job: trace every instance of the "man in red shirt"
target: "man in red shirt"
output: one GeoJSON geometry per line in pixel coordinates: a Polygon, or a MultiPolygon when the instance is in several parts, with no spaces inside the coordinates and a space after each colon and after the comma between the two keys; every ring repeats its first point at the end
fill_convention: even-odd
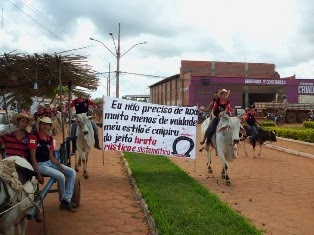
{"type": "Polygon", "coordinates": [[[38,105],[37,110],[38,111],[34,113],[34,118],[36,123],[38,119],[38,118],[42,118],[42,117],[46,116],[45,110],[43,106],[42,105],[38,105]]]}
{"type": "Polygon", "coordinates": [[[31,119],[28,115],[24,114],[15,114],[12,118],[12,123],[18,127],[16,131],[9,133],[0,136],[0,144],[4,144],[5,146],[5,155],[6,157],[15,156],[20,156],[24,158],[29,161],[30,160],[29,155],[28,142],[29,144],[29,134],[26,130],[29,125],[29,123],[31,119]]]}
{"type": "Polygon", "coordinates": [[[51,108],[49,103],[45,103],[44,108],[45,115],[46,117],[53,118],[54,117],[53,110],[51,108]]]}
{"type": "Polygon", "coordinates": [[[38,182],[43,185],[44,181],[42,174],[47,175],[56,179],[57,181],[59,195],[60,205],[60,210],[66,210],[70,212],[76,212],[71,203],[71,198],[72,198],[75,180],[76,174],[75,170],[62,164],[54,157],[53,153],[54,147],[53,143],[53,139],[48,133],[51,127],[52,123],[51,119],[49,117],[45,117],[39,120],[39,126],[38,131],[34,135],[30,137],[29,146],[31,158],[31,161],[35,171],[38,175],[38,182]]]}
{"type": "MultiPolygon", "coordinates": [[[[74,107],[76,111],[76,114],[86,113],[88,115],[90,105],[94,105],[93,101],[89,100],[91,99],[86,99],[81,96],[79,96],[79,97],[71,101],[70,106],[72,108],[74,107]]],[[[94,120],[90,120],[92,126],[94,131],[94,135],[95,143],[94,147],[98,149],[101,149],[99,144],[98,129],[98,128],[94,120]]],[[[72,146],[72,152],[75,152],[76,148],[76,130],[77,124],[76,122],[72,124],[71,132],[72,146]]]]}

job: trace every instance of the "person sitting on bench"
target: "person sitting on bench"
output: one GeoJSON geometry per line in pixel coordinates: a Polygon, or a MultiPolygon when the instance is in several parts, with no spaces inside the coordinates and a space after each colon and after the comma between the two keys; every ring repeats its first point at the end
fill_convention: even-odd
{"type": "Polygon", "coordinates": [[[41,184],[45,183],[42,174],[55,178],[57,181],[58,189],[59,193],[60,207],[61,210],[66,210],[70,212],[77,212],[73,207],[77,206],[71,203],[74,187],[76,174],[75,170],[60,163],[53,155],[54,146],[52,137],[48,135],[48,131],[50,130],[52,123],[51,119],[48,117],[44,117],[41,119],[39,119],[38,130],[34,135],[30,136],[29,145],[31,160],[33,166],[38,175],[38,182],[41,184]]]}

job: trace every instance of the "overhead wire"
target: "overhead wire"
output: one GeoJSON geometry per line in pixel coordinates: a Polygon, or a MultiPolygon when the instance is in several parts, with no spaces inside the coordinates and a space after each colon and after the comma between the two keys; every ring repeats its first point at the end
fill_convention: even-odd
{"type": "Polygon", "coordinates": [[[42,28],[48,32],[54,37],[62,41],[64,40],[52,31],[50,30],[41,23],[35,19],[29,14],[24,11],[22,10],[24,9],[22,9],[11,1],[12,0],[6,0],[8,1],[16,8],[19,10],[25,15],[32,20],[42,28]]]}

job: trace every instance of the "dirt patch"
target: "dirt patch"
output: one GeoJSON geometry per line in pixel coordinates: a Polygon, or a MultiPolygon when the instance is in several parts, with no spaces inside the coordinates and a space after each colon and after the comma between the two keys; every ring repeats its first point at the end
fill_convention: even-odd
{"type": "MultiPolygon", "coordinates": [[[[233,209],[247,218],[266,234],[313,234],[314,202],[314,189],[313,185],[314,173],[314,160],[293,155],[266,148],[263,148],[262,157],[257,158],[253,158],[253,153],[250,146],[249,155],[250,156],[246,157],[243,150],[243,144],[239,148],[239,157],[229,164],[229,175],[231,179],[231,186],[226,186],[224,180],[220,178],[220,174],[222,167],[220,161],[217,156],[212,158],[212,166],[214,171],[211,175],[207,170],[207,159],[204,153],[197,153],[197,157],[196,161],[179,158],[169,158],[205,186],[208,190],[214,193],[222,200],[229,204],[233,209]]],[[[301,144],[288,142],[285,146],[291,148],[299,148],[305,151],[305,147],[301,144]]],[[[307,146],[308,153],[313,152],[313,146],[307,146]]],[[[198,143],[201,139],[200,132],[200,127],[198,127],[198,143]]],[[[282,141],[278,141],[277,146],[284,145],[282,141]]],[[[201,149],[200,144],[197,149],[201,149]]]]}
{"type": "MultiPolygon", "coordinates": [[[[77,173],[80,177],[81,187],[81,205],[78,209],[77,214],[59,210],[58,193],[49,193],[44,201],[44,215],[45,221],[37,224],[35,220],[31,220],[28,225],[26,234],[38,235],[47,234],[51,235],[56,234],[122,234],[145,235],[149,234],[149,228],[145,221],[143,212],[137,202],[135,193],[118,151],[106,151],[103,159],[102,151],[93,149],[90,154],[88,164],[89,179],[86,181],[82,175],[82,171],[77,173]]],[[[56,138],[59,144],[62,142],[59,134],[56,138]]],[[[45,178],[46,182],[49,179],[45,178]]],[[[55,183],[54,188],[57,188],[55,183]]]]}

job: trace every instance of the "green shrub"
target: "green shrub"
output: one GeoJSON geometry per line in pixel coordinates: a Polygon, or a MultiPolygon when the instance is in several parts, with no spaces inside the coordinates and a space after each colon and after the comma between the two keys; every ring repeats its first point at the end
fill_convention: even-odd
{"type": "Polygon", "coordinates": [[[297,140],[314,143],[314,129],[304,129],[306,130],[291,129],[284,127],[268,127],[265,129],[269,130],[273,130],[275,131],[277,136],[292,139],[297,140]]]}
{"type": "Polygon", "coordinates": [[[305,121],[303,124],[303,125],[305,128],[309,128],[314,129],[314,121],[305,121]]]}
{"type": "Polygon", "coordinates": [[[263,127],[275,127],[275,125],[276,127],[275,122],[271,121],[263,121],[263,122],[259,124],[263,127]]]}

